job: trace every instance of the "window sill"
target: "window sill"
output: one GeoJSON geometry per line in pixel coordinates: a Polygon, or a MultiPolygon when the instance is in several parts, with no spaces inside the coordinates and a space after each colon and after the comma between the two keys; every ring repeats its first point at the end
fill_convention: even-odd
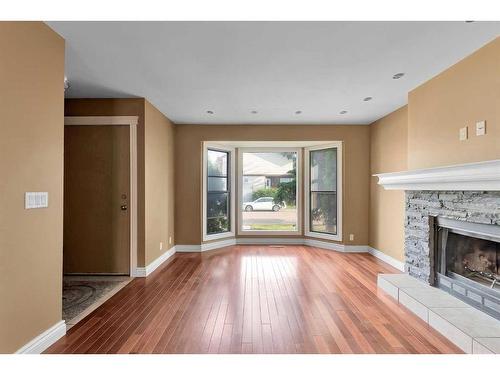
{"type": "Polygon", "coordinates": [[[210,241],[224,238],[235,237],[235,233],[233,232],[223,232],[225,233],[211,234],[204,234],[203,237],[203,241],[210,241]]]}
{"type": "Polygon", "coordinates": [[[250,230],[242,230],[238,231],[238,236],[292,236],[300,236],[303,234],[299,231],[279,231],[265,230],[267,231],[257,230],[254,231],[250,230]]]}
{"type": "Polygon", "coordinates": [[[310,237],[315,238],[324,239],[328,240],[341,242],[342,240],[342,236],[339,232],[339,234],[329,234],[325,233],[311,232],[307,231],[305,234],[306,237],[310,237]]]}

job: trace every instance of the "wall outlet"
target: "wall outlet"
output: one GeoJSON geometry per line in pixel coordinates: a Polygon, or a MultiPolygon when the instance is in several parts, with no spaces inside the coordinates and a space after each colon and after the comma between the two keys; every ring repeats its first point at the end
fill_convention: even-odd
{"type": "Polygon", "coordinates": [[[483,121],[476,122],[476,136],[481,136],[486,134],[486,122],[485,120],[481,120],[483,121]]]}
{"type": "Polygon", "coordinates": [[[160,242],[160,250],[164,249],[163,248],[163,242],[160,242]]]}
{"type": "Polygon", "coordinates": [[[459,139],[460,141],[464,141],[467,140],[468,136],[468,127],[466,126],[462,128],[460,128],[459,133],[459,139]]]}
{"type": "Polygon", "coordinates": [[[350,241],[354,241],[354,234],[350,234],[349,237],[349,239],[350,241]]]}
{"type": "Polygon", "coordinates": [[[172,243],[172,238],[173,237],[169,236],[169,245],[173,244],[172,243]]]}

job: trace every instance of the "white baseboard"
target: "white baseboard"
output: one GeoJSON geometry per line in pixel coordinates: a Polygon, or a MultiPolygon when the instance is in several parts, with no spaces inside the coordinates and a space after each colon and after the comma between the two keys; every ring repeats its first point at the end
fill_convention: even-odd
{"type": "Polygon", "coordinates": [[[281,244],[285,245],[288,244],[303,245],[341,252],[368,252],[367,246],[363,246],[347,245],[331,242],[308,238],[239,238],[235,241],[239,244],[281,244]]]}
{"type": "Polygon", "coordinates": [[[20,349],[16,351],[16,354],[40,354],[49,347],[66,334],[66,325],[64,320],[61,320],[53,326],[36,337],[29,342],[20,349]]]}
{"type": "Polygon", "coordinates": [[[261,245],[259,244],[280,245],[295,244],[297,245],[304,244],[304,238],[293,238],[284,237],[278,238],[274,237],[270,238],[260,237],[256,238],[246,237],[244,238],[240,238],[236,239],[237,244],[248,245],[261,245]]]}
{"type": "Polygon", "coordinates": [[[368,252],[367,246],[363,245],[347,245],[331,242],[323,241],[315,239],[305,238],[304,240],[304,244],[310,246],[330,250],[341,252],[352,253],[361,253],[368,252]]]}
{"type": "Polygon", "coordinates": [[[344,252],[351,253],[369,253],[369,246],[365,245],[345,245],[344,248],[344,252]]]}
{"type": "Polygon", "coordinates": [[[136,277],[146,277],[156,270],[159,266],[167,260],[176,253],[177,249],[176,250],[176,246],[174,246],[168,250],[163,254],[155,260],[145,267],[137,267],[131,276],[136,277]]]}
{"type": "Polygon", "coordinates": [[[235,245],[237,243],[236,239],[232,238],[233,239],[227,239],[213,242],[205,243],[204,243],[200,245],[200,250],[198,251],[206,251],[224,247],[229,246],[235,245]]]}
{"type": "Polygon", "coordinates": [[[368,246],[368,252],[372,255],[379,259],[403,272],[404,272],[404,262],[402,262],[386,254],[381,251],[374,248],[368,246]]]}
{"type": "Polygon", "coordinates": [[[176,252],[201,252],[201,245],[176,245],[176,252]]]}
{"type": "Polygon", "coordinates": [[[202,245],[176,245],[176,252],[199,252],[217,249],[228,246],[237,245],[304,245],[342,252],[368,252],[368,246],[356,245],[346,245],[314,239],[306,238],[275,237],[269,238],[261,237],[257,238],[244,237],[246,238],[229,239],[200,244],[202,245]]]}

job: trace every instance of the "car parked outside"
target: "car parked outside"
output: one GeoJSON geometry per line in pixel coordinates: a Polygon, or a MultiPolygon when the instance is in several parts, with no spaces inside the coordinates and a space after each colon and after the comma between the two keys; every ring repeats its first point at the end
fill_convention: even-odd
{"type": "Polygon", "coordinates": [[[245,211],[278,211],[282,208],[285,208],[285,203],[279,204],[274,203],[273,197],[262,197],[250,202],[244,202],[242,205],[242,209],[245,211]]]}

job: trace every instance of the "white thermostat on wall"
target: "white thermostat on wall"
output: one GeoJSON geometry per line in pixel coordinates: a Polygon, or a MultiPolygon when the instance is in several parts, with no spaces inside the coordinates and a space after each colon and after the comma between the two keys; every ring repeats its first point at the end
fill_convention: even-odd
{"type": "Polygon", "coordinates": [[[26,192],[25,195],[25,209],[43,208],[48,207],[48,192],[26,192]]]}

